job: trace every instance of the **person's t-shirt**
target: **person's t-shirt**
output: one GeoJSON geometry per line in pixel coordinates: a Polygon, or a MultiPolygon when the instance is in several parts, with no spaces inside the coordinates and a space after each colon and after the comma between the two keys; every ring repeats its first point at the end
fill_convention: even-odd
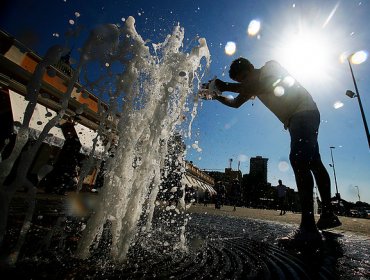
{"type": "Polygon", "coordinates": [[[286,186],[284,185],[278,185],[277,188],[277,193],[279,198],[285,197],[286,195],[286,186]]]}
{"type": "Polygon", "coordinates": [[[289,125],[289,119],[296,113],[304,111],[318,110],[316,104],[307,90],[303,87],[292,77],[289,74],[277,61],[268,61],[261,69],[259,80],[264,89],[257,96],[265,106],[273,112],[284,125],[285,130],[289,125]]]}

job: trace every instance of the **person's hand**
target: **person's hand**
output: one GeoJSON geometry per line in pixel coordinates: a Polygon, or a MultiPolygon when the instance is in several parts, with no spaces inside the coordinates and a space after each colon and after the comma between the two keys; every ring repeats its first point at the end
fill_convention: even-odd
{"type": "Polygon", "coordinates": [[[204,100],[211,100],[216,99],[217,95],[216,96],[215,92],[208,90],[210,89],[204,88],[206,89],[200,89],[198,92],[199,97],[204,100]]]}
{"type": "Polygon", "coordinates": [[[224,88],[226,83],[219,79],[214,78],[213,80],[209,80],[207,83],[203,83],[201,86],[201,89],[208,89],[214,90],[223,91],[222,89],[224,88]],[[213,86],[213,89],[212,88],[213,86]]]}
{"type": "Polygon", "coordinates": [[[218,91],[222,92],[225,87],[225,85],[226,83],[219,79],[215,79],[214,82],[215,87],[218,91]]]}
{"type": "Polygon", "coordinates": [[[209,88],[209,85],[211,81],[206,82],[208,83],[204,83],[201,85],[201,89],[204,90],[209,88]]]}
{"type": "Polygon", "coordinates": [[[201,98],[207,100],[213,100],[217,98],[217,96],[223,95],[222,94],[222,87],[223,89],[225,83],[215,77],[207,83],[202,84],[198,93],[200,97],[201,98]]]}

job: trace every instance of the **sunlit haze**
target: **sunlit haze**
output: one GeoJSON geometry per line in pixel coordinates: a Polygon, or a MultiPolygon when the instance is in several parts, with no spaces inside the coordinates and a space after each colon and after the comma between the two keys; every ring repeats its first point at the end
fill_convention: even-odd
{"type": "Polygon", "coordinates": [[[277,43],[277,49],[275,53],[277,60],[288,69],[291,74],[298,79],[302,78],[306,81],[315,82],[315,80],[319,80],[326,76],[330,65],[330,57],[331,47],[326,37],[318,30],[306,30],[302,29],[295,33],[288,33],[282,36],[277,43]]]}

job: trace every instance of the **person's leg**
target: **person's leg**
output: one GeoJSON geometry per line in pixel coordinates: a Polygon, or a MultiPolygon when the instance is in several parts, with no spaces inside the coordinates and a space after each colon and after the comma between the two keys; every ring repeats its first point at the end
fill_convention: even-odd
{"type": "Polygon", "coordinates": [[[331,191],[330,187],[331,187],[330,177],[327,171],[327,170],[323,164],[320,157],[319,158],[312,162],[311,167],[312,172],[313,172],[315,179],[320,195],[322,202],[322,211],[323,213],[330,212],[332,211],[331,202],[331,191]]]}
{"type": "Polygon", "coordinates": [[[323,230],[329,228],[337,227],[341,225],[341,223],[336,215],[334,214],[331,203],[331,186],[330,177],[327,170],[322,162],[321,157],[319,151],[319,145],[317,144],[311,163],[310,167],[314,175],[317,186],[320,193],[321,198],[322,202],[322,211],[319,219],[316,225],[319,229],[323,230]]]}
{"type": "Polygon", "coordinates": [[[313,204],[313,185],[314,187],[313,177],[309,168],[309,164],[306,162],[302,162],[291,158],[291,164],[295,175],[302,211],[301,221],[300,228],[310,231],[316,230],[314,215],[313,204]]]}
{"type": "Polygon", "coordinates": [[[278,200],[279,206],[278,204],[280,211],[280,215],[284,214],[283,213],[283,208],[282,204],[283,202],[281,197],[280,196],[278,200]]]}
{"type": "Polygon", "coordinates": [[[306,248],[312,246],[316,247],[322,245],[322,237],[315,224],[313,201],[313,193],[314,181],[310,166],[311,160],[317,145],[317,132],[315,128],[317,128],[319,124],[319,114],[315,111],[309,111],[296,114],[290,119],[289,130],[291,137],[291,142],[290,161],[295,175],[300,201],[302,213],[301,216],[301,222],[298,230],[292,234],[280,239],[280,244],[285,247],[296,248],[302,246],[306,248]]]}
{"type": "Polygon", "coordinates": [[[291,118],[289,129],[291,140],[291,145],[290,160],[295,176],[302,209],[301,228],[310,231],[317,231],[314,217],[313,200],[313,191],[314,183],[313,176],[311,172],[311,164],[312,160],[315,156],[318,144],[317,143],[317,133],[320,120],[318,112],[312,111],[308,112],[304,112],[297,114],[291,118]]]}
{"type": "Polygon", "coordinates": [[[330,178],[327,171],[320,158],[320,157],[312,163],[312,168],[322,201],[322,209],[320,217],[316,225],[321,230],[341,226],[341,223],[337,216],[334,214],[333,209],[331,203],[330,178]]]}

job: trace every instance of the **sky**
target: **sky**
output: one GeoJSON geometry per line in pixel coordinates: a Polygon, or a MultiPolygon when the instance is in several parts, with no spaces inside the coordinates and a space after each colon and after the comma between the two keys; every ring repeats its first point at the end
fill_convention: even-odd
{"type": "MultiPolygon", "coordinates": [[[[370,52],[370,33],[368,29],[370,22],[370,1],[315,1],[286,1],[282,0],[266,1],[207,0],[159,1],[97,1],[48,0],[30,1],[11,0],[0,3],[0,28],[12,35],[42,56],[51,45],[65,42],[65,34],[72,26],[87,30],[103,23],[121,24],[129,15],[135,18],[137,31],[144,38],[154,43],[163,41],[177,23],[185,29],[184,52],[198,36],[206,39],[211,55],[212,62],[204,82],[216,76],[226,81],[231,81],[228,76],[228,69],[231,62],[240,56],[247,57],[258,69],[268,61],[274,59],[280,62],[312,95],[319,108],[322,119],[319,134],[319,142],[322,159],[331,177],[333,195],[336,191],[333,173],[331,151],[333,156],[338,190],[342,197],[349,201],[356,202],[359,194],[362,201],[370,202],[370,149],[367,140],[357,98],[350,98],[345,95],[346,90],[355,91],[348,63],[339,58],[358,51],[370,52]],[[261,25],[257,32],[249,32],[253,22],[261,25]]],[[[216,101],[203,101],[193,124],[193,137],[187,140],[187,158],[201,169],[222,171],[232,158],[232,169],[238,169],[238,163],[243,174],[249,173],[249,158],[257,156],[268,158],[268,181],[275,186],[280,178],[288,187],[296,189],[294,176],[289,161],[289,134],[280,122],[257,98],[237,109],[229,108],[216,101]]],[[[370,58],[364,62],[353,67],[366,118],[370,121],[370,58]]],[[[83,40],[82,36],[74,41],[76,45],[83,40]]]]}

